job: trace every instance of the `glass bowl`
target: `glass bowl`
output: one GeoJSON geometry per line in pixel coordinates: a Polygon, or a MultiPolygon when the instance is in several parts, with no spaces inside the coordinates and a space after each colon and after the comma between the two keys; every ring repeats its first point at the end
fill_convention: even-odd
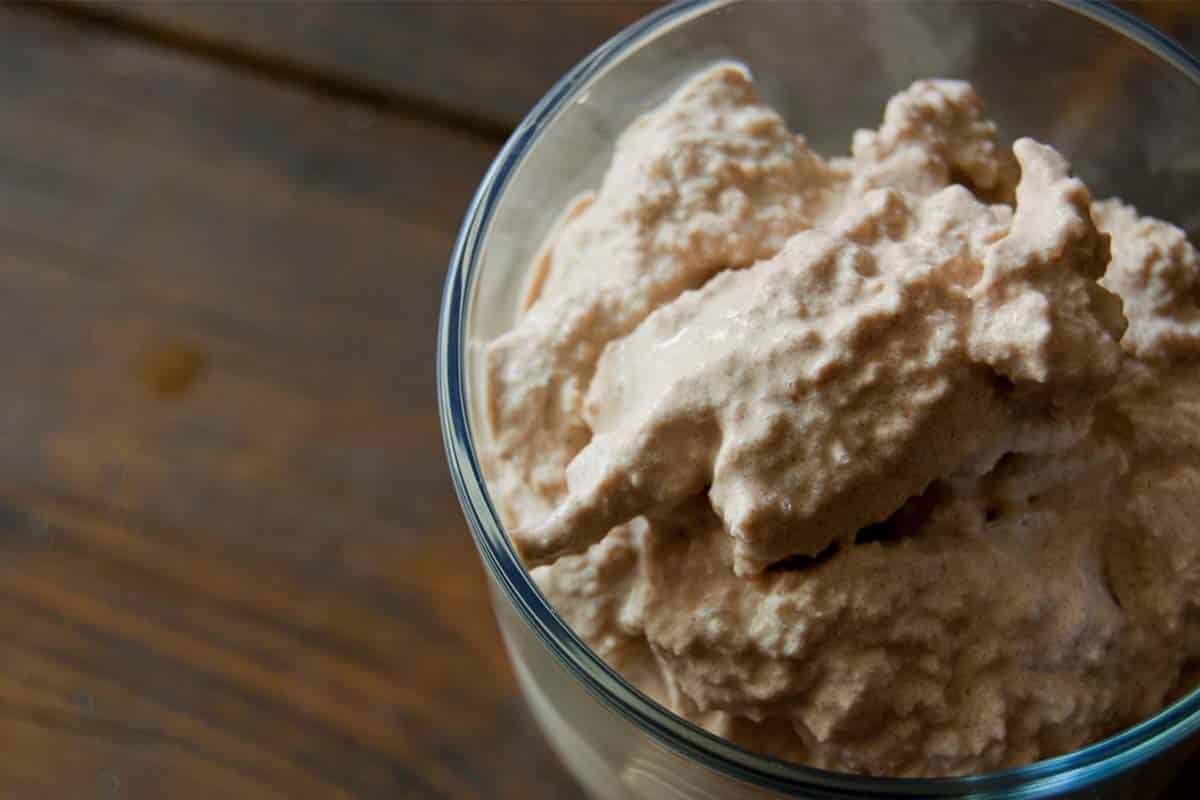
{"type": "Polygon", "coordinates": [[[516,130],[484,178],[463,224],[445,285],[438,342],[438,392],[448,462],[466,518],[487,569],[499,624],[523,691],[550,742],[590,795],[605,800],[711,798],[1150,798],[1169,781],[1200,723],[1200,692],[1193,692],[1148,721],[1083,750],[1008,772],[935,780],[873,778],[824,772],[755,755],[708,733],[650,701],[600,661],[553,611],[525,572],[490,499],[475,447],[477,343],[493,338],[513,324],[528,265],[563,206],[579,192],[599,184],[617,134],[637,116],[660,102],[693,71],[720,58],[741,61],[751,69],[765,98],[825,156],[844,153],[853,129],[876,125],[886,99],[918,77],[960,77],[974,82],[1004,136],[1030,135],[1062,150],[1098,198],[1116,194],[1145,212],[1182,225],[1195,240],[1200,220],[1200,63],[1156,30],[1107,4],[1078,0],[1050,2],[734,2],[730,0],[686,0],[657,12],[606,43],[559,81],[516,130]]]}

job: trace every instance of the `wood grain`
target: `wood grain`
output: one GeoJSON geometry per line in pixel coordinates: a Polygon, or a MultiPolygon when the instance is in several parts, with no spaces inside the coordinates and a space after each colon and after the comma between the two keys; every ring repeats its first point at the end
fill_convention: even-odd
{"type": "MultiPolygon", "coordinates": [[[[205,2],[153,3],[107,0],[101,7],[107,12],[174,37],[283,66],[398,95],[464,116],[490,131],[510,129],[570,66],[617,32],[664,4],[661,0],[422,0],[388,3],[339,3],[317,0],[296,4],[284,15],[272,1],[209,0],[205,2]]],[[[1194,52],[1200,53],[1200,4],[1194,0],[1119,0],[1118,5],[1164,30],[1194,52]]]]}
{"type": "Polygon", "coordinates": [[[1193,0],[1116,0],[1115,5],[1130,13],[1143,19],[1175,39],[1196,56],[1200,58],[1200,4],[1193,0]]]}
{"type": "Polygon", "coordinates": [[[5,398],[0,430],[0,792],[4,797],[570,797],[575,792],[533,727],[512,682],[494,625],[482,574],[446,477],[433,399],[433,341],[438,300],[452,235],[495,144],[416,120],[384,118],[163,51],[3,8],[0,21],[0,309],[5,398]]]}
{"type": "MultiPolygon", "coordinates": [[[[434,405],[433,342],[438,299],[453,233],[498,140],[569,65],[655,4],[648,2],[323,3],[209,2],[104,5],[121,25],[86,24],[0,6],[0,335],[6,387],[0,431],[0,798],[572,798],[579,793],[550,754],[520,699],[498,639],[481,570],[447,481],[434,405]]],[[[1196,20],[1185,3],[1140,3],[1149,17],[1200,50],[1196,20]]],[[[1194,761],[1164,798],[1193,798],[1199,761],[1194,761]]]]}
{"type": "Polygon", "coordinates": [[[660,0],[425,0],[418,2],[337,3],[316,1],[290,4],[287,14],[281,14],[277,3],[236,0],[152,3],[111,0],[102,7],[111,13],[202,46],[210,45],[275,66],[337,76],[349,82],[414,99],[435,107],[468,113],[488,130],[512,128],[566,70],[610,37],[664,3],[660,0]]]}

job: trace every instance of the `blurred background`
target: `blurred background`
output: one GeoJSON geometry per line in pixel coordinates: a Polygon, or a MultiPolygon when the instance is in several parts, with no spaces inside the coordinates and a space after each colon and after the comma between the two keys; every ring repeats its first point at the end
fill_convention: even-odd
{"type": "MultiPolygon", "coordinates": [[[[447,477],[436,411],[433,355],[438,302],[452,240],[478,180],[514,125],[560,75],[593,48],[658,4],[585,0],[488,2],[57,2],[0,6],[0,358],[5,382],[0,417],[0,798],[571,798],[579,795],[541,739],[515,688],[488,606],[485,582],[447,477]]],[[[1200,51],[1200,2],[1124,4],[1200,51]]],[[[1167,796],[1196,797],[1199,760],[1167,796]]]]}

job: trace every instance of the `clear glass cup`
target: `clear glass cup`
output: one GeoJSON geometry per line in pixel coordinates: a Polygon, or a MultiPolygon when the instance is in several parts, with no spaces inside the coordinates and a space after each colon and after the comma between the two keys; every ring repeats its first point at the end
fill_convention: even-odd
{"type": "Polygon", "coordinates": [[[1200,692],[1191,693],[1150,720],[1080,751],[1004,773],[935,780],[869,778],[820,771],[751,754],[694,726],[647,699],[595,656],[552,610],[523,569],[489,497],[475,450],[477,342],[489,340],[512,325],[528,265],[567,200],[599,183],[617,133],[663,99],[693,71],[720,58],[748,64],[766,98],[824,155],[844,153],[854,128],[876,126],[885,100],[915,79],[929,76],[966,78],[976,85],[1006,136],[1030,135],[1061,149],[1098,198],[1116,193],[1144,211],[1182,225],[1196,240],[1200,225],[1200,62],[1160,33],[1107,4],[1082,0],[1047,2],[843,2],[687,0],[652,15],[605,44],[562,79],[520,125],[489,170],[465,219],[446,282],[439,332],[438,389],[448,461],[467,521],[488,571],[498,620],[523,690],[550,742],[591,796],[601,799],[782,798],[1150,798],[1169,781],[1200,723],[1200,692]]]}

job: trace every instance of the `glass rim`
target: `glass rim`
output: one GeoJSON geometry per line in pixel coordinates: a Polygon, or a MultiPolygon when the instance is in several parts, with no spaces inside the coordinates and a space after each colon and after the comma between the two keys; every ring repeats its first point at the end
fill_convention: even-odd
{"type": "MultiPolygon", "coordinates": [[[[1200,689],[1195,690],[1139,724],[1079,750],[1014,769],[950,778],[899,778],[864,776],[821,770],[754,753],[688,722],[643,695],[598,657],[554,611],[529,576],[507,534],[488,492],[472,433],[466,354],[470,343],[466,336],[479,260],[495,210],[511,178],[542,131],[592,83],[630,51],[656,35],[739,0],[679,0],[639,20],[596,49],[559,80],[515,129],[486,173],[468,209],[453,250],[440,309],[437,344],[437,390],[444,447],[458,499],[482,560],[513,606],[545,646],[590,694],[668,749],[734,779],[782,792],[841,792],[864,798],[969,796],[973,798],[1039,798],[1065,787],[1083,787],[1146,761],[1200,730],[1200,689]]],[[[1200,86],[1200,61],[1159,29],[1104,0],[1048,0],[1051,4],[1086,17],[1150,51],[1200,86]]]]}

